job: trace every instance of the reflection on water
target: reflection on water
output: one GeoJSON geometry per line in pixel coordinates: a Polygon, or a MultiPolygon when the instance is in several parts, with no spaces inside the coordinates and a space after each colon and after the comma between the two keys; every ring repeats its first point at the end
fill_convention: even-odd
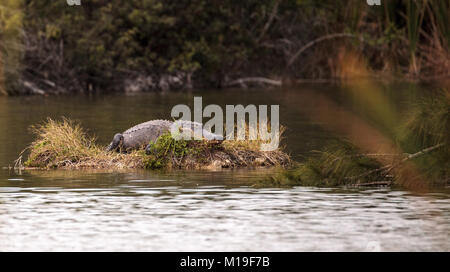
{"type": "Polygon", "coordinates": [[[57,177],[46,183],[42,177],[33,183],[34,175],[0,181],[0,250],[94,250],[181,251],[238,250],[261,251],[272,250],[281,251],[326,250],[362,251],[372,247],[382,250],[406,250],[410,251],[429,250],[450,250],[448,242],[450,231],[450,200],[447,193],[436,193],[418,196],[404,192],[385,189],[353,191],[310,188],[276,189],[257,189],[242,185],[256,178],[258,173],[225,171],[221,172],[196,172],[186,175],[179,173],[87,174],[73,175],[69,178],[57,177]]]}
{"type": "MultiPolygon", "coordinates": [[[[0,170],[0,251],[45,250],[160,250],[207,251],[242,250],[261,251],[332,250],[361,251],[366,250],[449,251],[450,219],[450,188],[437,192],[420,195],[387,189],[355,190],[307,188],[277,189],[257,189],[250,186],[268,172],[259,170],[165,172],[139,171],[122,172],[74,171],[26,171],[20,174],[7,170],[0,170]]],[[[57,118],[64,116],[81,121],[82,125],[98,136],[99,143],[106,144],[114,134],[142,121],[160,118],[169,119],[172,106],[182,103],[192,106],[194,95],[202,95],[204,104],[280,104],[280,122],[287,127],[287,151],[297,157],[321,146],[332,136],[300,113],[299,107],[316,107],[300,100],[305,90],[286,90],[275,92],[271,90],[228,91],[152,94],[133,96],[18,97],[0,98],[0,167],[10,165],[20,152],[33,139],[27,129],[30,125],[42,122],[48,117],[57,118]]],[[[399,89],[389,89],[390,96],[404,97],[399,89]]],[[[416,95],[410,90],[405,90],[407,94],[416,95]]],[[[316,92],[327,92],[325,87],[316,92]]]]}

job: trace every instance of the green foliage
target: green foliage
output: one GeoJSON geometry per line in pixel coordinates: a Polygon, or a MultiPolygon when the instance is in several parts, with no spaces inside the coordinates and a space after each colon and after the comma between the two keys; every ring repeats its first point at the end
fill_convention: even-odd
{"type": "Polygon", "coordinates": [[[143,158],[143,162],[146,169],[161,169],[167,167],[168,161],[166,158],[162,157],[158,157],[154,155],[149,155],[144,157],[143,158]]]}
{"type": "Polygon", "coordinates": [[[188,141],[182,139],[176,140],[171,136],[170,132],[169,132],[160,136],[155,143],[150,143],[151,145],[150,151],[151,153],[145,161],[146,168],[153,169],[164,168],[170,163],[173,158],[181,160],[185,156],[193,152],[193,148],[190,147],[188,141]]]}
{"type": "MultiPolygon", "coordinates": [[[[124,80],[143,75],[152,75],[182,74],[200,86],[217,87],[230,78],[246,76],[286,76],[287,71],[294,77],[321,77],[332,76],[329,65],[329,58],[335,58],[336,50],[330,50],[329,42],[319,43],[302,55],[303,59],[286,71],[286,63],[299,48],[315,39],[333,33],[351,33],[365,38],[363,44],[357,39],[334,40],[337,50],[341,42],[354,48],[362,48],[372,68],[382,69],[396,65],[411,67],[413,72],[420,72],[423,50],[416,50],[424,43],[432,43],[429,37],[440,41],[441,57],[448,51],[450,32],[449,28],[450,8],[448,1],[431,0],[425,1],[408,0],[383,2],[382,7],[369,7],[364,1],[356,0],[339,1],[329,0],[318,1],[308,0],[250,0],[246,1],[222,0],[120,0],[114,1],[98,0],[84,1],[81,6],[68,6],[66,1],[37,0],[21,1],[5,0],[0,7],[0,50],[4,72],[15,76],[4,76],[14,82],[24,69],[39,78],[44,77],[63,87],[75,85],[74,90],[90,85],[104,89],[119,86],[124,80]],[[29,47],[23,59],[23,43],[29,47]],[[64,77],[76,77],[77,84],[64,77]],[[22,40],[24,32],[27,40],[25,44],[22,40]],[[410,51],[404,50],[406,41],[410,51]]],[[[436,59],[434,55],[438,50],[432,50],[428,59],[436,59]]],[[[424,67],[440,66],[428,62],[424,67]]]]}
{"type": "Polygon", "coordinates": [[[153,74],[178,71],[192,73],[202,69],[202,76],[220,73],[222,69],[234,65],[237,58],[243,60],[251,54],[250,49],[254,47],[254,31],[259,31],[266,17],[267,7],[272,5],[273,0],[256,1],[256,0],[241,2],[237,6],[233,0],[223,1],[207,1],[203,0],[185,1],[141,0],[121,0],[112,2],[101,0],[86,1],[79,7],[67,7],[65,1],[32,1],[27,6],[26,28],[31,33],[38,33],[42,38],[64,41],[65,59],[75,67],[78,74],[97,84],[108,84],[119,73],[149,73],[153,74]]]}

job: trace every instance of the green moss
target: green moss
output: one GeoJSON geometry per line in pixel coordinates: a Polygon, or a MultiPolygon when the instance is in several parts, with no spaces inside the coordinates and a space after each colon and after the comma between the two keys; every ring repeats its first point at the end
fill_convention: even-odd
{"type": "Polygon", "coordinates": [[[158,169],[165,168],[167,165],[167,160],[163,158],[154,156],[155,155],[148,155],[143,157],[143,162],[146,169],[158,169]]]}
{"type": "Polygon", "coordinates": [[[171,136],[170,132],[169,132],[160,136],[155,143],[150,142],[151,147],[150,150],[151,154],[144,157],[144,164],[146,168],[151,169],[155,169],[164,168],[168,167],[172,159],[181,160],[187,155],[190,154],[196,154],[196,149],[187,141],[182,139],[180,140],[176,140],[171,136]]]}

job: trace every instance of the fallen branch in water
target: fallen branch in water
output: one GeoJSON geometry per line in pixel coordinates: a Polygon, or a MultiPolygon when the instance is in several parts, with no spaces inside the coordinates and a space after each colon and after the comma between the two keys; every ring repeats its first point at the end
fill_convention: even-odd
{"type": "Polygon", "coordinates": [[[352,177],[348,177],[347,179],[354,180],[376,173],[383,171],[389,172],[393,170],[394,168],[399,166],[409,160],[419,157],[423,155],[431,152],[445,145],[441,143],[431,147],[429,147],[413,154],[410,154],[400,161],[394,164],[387,165],[364,173],[360,175],[352,177]]]}
{"type": "Polygon", "coordinates": [[[225,84],[225,86],[230,87],[230,86],[239,85],[245,87],[246,87],[246,84],[244,83],[260,83],[272,85],[277,86],[281,86],[282,84],[283,83],[279,80],[275,80],[261,77],[248,77],[246,78],[241,78],[230,82],[225,84]]]}
{"type": "Polygon", "coordinates": [[[373,181],[375,182],[359,183],[353,185],[349,185],[352,187],[356,187],[373,186],[390,186],[392,183],[392,181],[373,181]]]}
{"type": "Polygon", "coordinates": [[[435,145],[436,146],[429,147],[413,154],[408,155],[407,157],[403,159],[400,163],[402,163],[410,159],[412,159],[416,158],[420,156],[428,153],[445,145],[442,143],[439,144],[435,145]]]}
{"type": "Polygon", "coordinates": [[[34,84],[28,81],[24,81],[23,84],[24,88],[30,91],[29,92],[29,93],[34,94],[40,95],[44,95],[46,94],[44,90],[41,89],[34,84]]]}

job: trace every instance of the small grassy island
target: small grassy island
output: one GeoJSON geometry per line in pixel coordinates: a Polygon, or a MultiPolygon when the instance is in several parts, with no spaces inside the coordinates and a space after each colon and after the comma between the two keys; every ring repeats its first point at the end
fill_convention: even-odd
{"type": "MultiPolygon", "coordinates": [[[[135,169],[139,168],[150,169],[207,169],[249,167],[286,166],[290,164],[290,157],[281,150],[269,151],[259,151],[260,141],[236,141],[232,140],[218,141],[195,140],[190,141],[173,139],[169,133],[160,136],[152,147],[153,151],[151,155],[147,155],[143,149],[126,153],[106,152],[105,147],[97,145],[94,137],[90,137],[80,125],[66,118],[59,122],[49,118],[44,124],[32,128],[36,138],[28,148],[30,152],[28,159],[24,162],[24,167],[28,168],[51,169],[57,168],[72,169],[135,169]]],[[[18,161],[21,165],[21,156],[18,161]]]]}

